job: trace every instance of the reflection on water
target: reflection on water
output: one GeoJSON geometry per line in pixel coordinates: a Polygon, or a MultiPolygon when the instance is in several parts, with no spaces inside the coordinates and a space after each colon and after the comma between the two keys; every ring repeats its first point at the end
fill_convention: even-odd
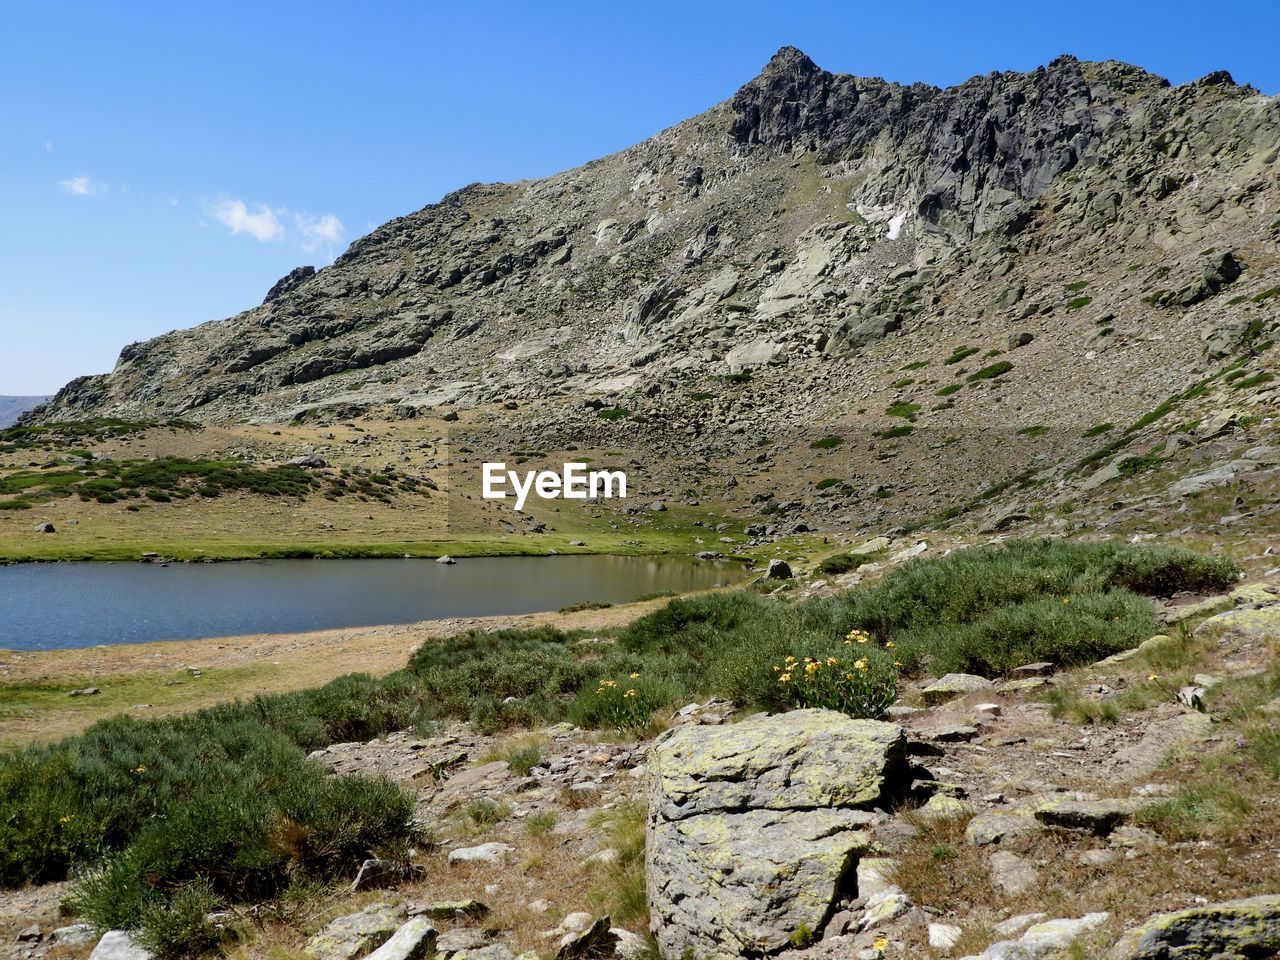
{"type": "Polygon", "coordinates": [[[567,556],[460,559],[454,566],[423,559],[282,560],[208,564],[36,564],[0,567],[0,649],[47,649],[257,633],[290,632],[336,627],[408,622],[454,616],[506,615],[550,610],[585,601],[626,602],[649,593],[702,589],[742,578],[741,567],[666,557],[567,556]]]}

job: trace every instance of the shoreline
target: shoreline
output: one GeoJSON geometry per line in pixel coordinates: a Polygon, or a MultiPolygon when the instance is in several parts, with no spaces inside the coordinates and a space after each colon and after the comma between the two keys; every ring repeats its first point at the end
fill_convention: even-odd
{"type": "Polygon", "coordinates": [[[0,648],[0,699],[13,705],[0,713],[0,744],[7,747],[56,740],[120,712],[140,718],[194,711],[220,702],[313,687],[353,672],[382,676],[404,667],[413,651],[423,644],[475,629],[526,628],[550,623],[564,630],[606,630],[658,609],[672,598],[666,597],[605,608],[561,613],[554,611],[513,615],[446,618],[409,623],[285,633],[260,633],[200,639],[104,645],[45,651],[17,651],[0,648]],[[100,694],[71,697],[70,689],[99,688],[100,694]]]}

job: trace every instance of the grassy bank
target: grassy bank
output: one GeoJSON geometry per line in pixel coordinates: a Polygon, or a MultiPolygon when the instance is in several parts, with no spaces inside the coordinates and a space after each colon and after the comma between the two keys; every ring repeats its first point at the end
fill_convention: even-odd
{"type": "Polygon", "coordinates": [[[369,851],[394,854],[412,839],[407,801],[391,783],[355,778],[325,780],[305,754],[329,743],[366,739],[447,717],[467,719],[485,731],[565,720],[587,727],[642,733],[671,706],[714,695],[774,711],[810,702],[874,716],[891,697],[899,674],[926,675],[961,669],[995,676],[1032,659],[1082,664],[1135,645],[1156,629],[1150,595],[1226,587],[1237,571],[1228,561],[1166,548],[1036,541],[965,550],[940,559],[908,562],[874,584],[830,597],[790,602],[743,589],[679,600],[588,644],[583,635],[546,627],[465,634],[421,647],[404,669],[381,679],[352,674],[317,689],[226,704],[187,716],[149,721],[115,718],[55,745],[30,748],[0,756],[0,817],[14,840],[0,849],[0,882],[11,885],[60,877],[77,866],[93,868],[80,885],[77,908],[98,925],[142,925],[155,942],[218,902],[270,896],[302,877],[325,879],[350,872],[369,851]]]}

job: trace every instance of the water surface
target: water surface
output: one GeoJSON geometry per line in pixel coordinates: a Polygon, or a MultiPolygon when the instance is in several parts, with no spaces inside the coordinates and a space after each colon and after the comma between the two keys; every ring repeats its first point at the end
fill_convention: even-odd
{"type": "Polygon", "coordinates": [[[559,556],[460,559],[454,566],[427,559],[279,560],[184,564],[96,563],[30,564],[0,567],[0,649],[39,650],[262,633],[294,632],[339,627],[412,622],[446,617],[518,614],[551,610],[586,601],[628,602],[648,593],[701,589],[741,579],[741,567],[671,557],[559,556]]]}

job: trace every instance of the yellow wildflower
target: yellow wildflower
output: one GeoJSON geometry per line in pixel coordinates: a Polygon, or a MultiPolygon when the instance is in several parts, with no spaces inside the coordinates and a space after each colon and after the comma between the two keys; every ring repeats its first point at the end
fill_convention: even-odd
{"type": "Polygon", "coordinates": [[[1147,681],[1152,682],[1159,680],[1159,675],[1153,673],[1147,676],[1147,681]]]}
{"type": "Polygon", "coordinates": [[[865,672],[869,669],[867,660],[864,658],[857,660],[854,664],[854,668],[861,672],[865,672]]]}
{"type": "Polygon", "coordinates": [[[632,689],[628,689],[624,694],[624,697],[630,698],[636,696],[637,694],[636,690],[632,689]]]}
{"type": "Polygon", "coordinates": [[[834,666],[838,664],[839,660],[833,657],[829,657],[826,662],[830,666],[834,666]]]}
{"type": "Polygon", "coordinates": [[[878,951],[883,951],[889,946],[889,939],[882,935],[876,938],[873,942],[873,948],[878,951]]]}
{"type": "Polygon", "coordinates": [[[896,647],[895,641],[889,640],[885,642],[885,647],[888,649],[892,649],[896,647]]]}
{"type": "Polygon", "coordinates": [[[135,768],[133,772],[138,773],[143,773],[146,769],[145,765],[140,765],[135,768]]]}
{"type": "Polygon", "coordinates": [[[74,815],[65,815],[59,818],[59,823],[65,824],[69,823],[74,819],[74,815]]]}
{"type": "Polygon", "coordinates": [[[640,678],[640,673],[636,672],[630,673],[630,679],[635,680],[640,678]]]}
{"type": "Polygon", "coordinates": [[[788,672],[784,672],[779,678],[779,682],[784,683],[788,682],[792,679],[792,675],[788,672]]]}

